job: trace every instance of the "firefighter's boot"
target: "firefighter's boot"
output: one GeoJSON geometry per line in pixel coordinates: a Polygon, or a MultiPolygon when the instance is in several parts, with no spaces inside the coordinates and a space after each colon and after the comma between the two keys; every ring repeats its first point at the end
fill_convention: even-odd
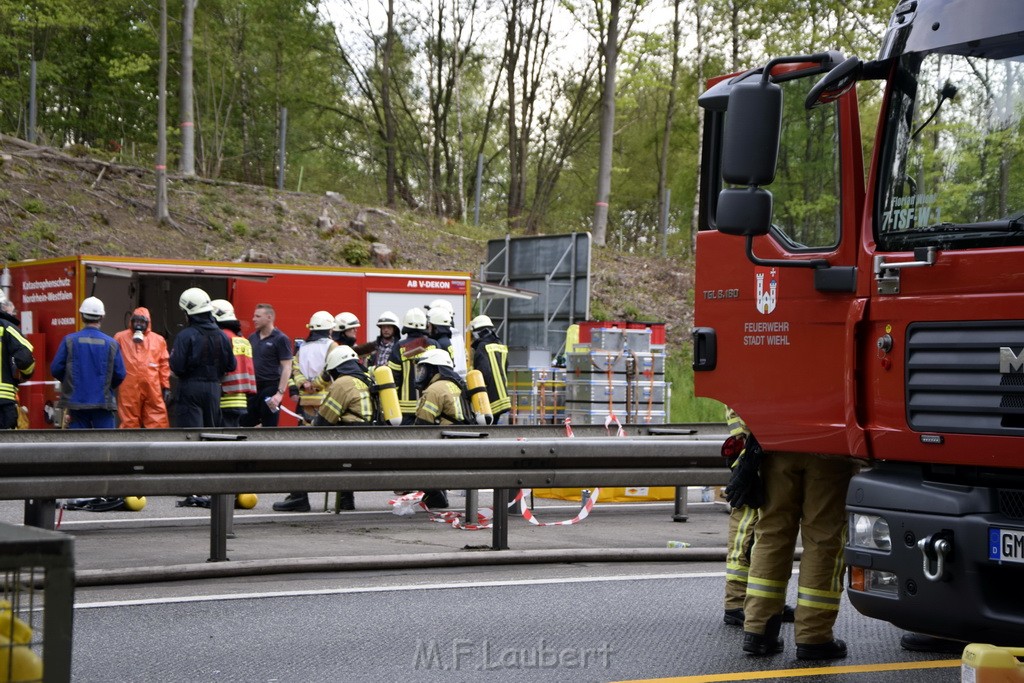
{"type": "Polygon", "coordinates": [[[784,647],[784,643],[780,635],[782,620],[782,614],[776,614],[767,621],[764,634],[760,634],[748,632],[744,632],[744,639],[742,648],[744,652],[757,656],[763,656],[771,654],[776,654],[782,651],[784,647]]]}

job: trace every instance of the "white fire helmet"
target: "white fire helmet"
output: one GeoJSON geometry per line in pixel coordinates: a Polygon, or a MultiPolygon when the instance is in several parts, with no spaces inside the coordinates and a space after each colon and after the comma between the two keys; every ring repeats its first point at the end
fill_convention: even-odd
{"type": "Polygon", "coordinates": [[[451,314],[454,315],[454,308],[452,303],[445,299],[436,299],[431,301],[429,305],[425,307],[427,311],[430,311],[439,308],[446,310],[451,314]]]}
{"type": "Polygon", "coordinates": [[[329,371],[336,368],[345,362],[358,359],[358,357],[355,351],[350,347],[346,345],[340,345],[331,351],[328,355],[326,359],[325,369],[329,371]]]}
{"type": "Polygon", "coordinates": [[[359,328],[361,324],[357,316],[347,311],[346,312],[342,312],[335,316],[333,330],[341,332],[352,329],[359,328]]]}
{"type": "Polygon", "coordinates": [[[425,312],[419,308],[412,308],[407,311],[404,318],[403,325],[404,328],[422,330],[426,330],[427,320],[425,312]]]}
{"type": "Polygon", "coordinates": [[[454,364],[451,356],[448,351],[435,348],[424,352],[416,358],[417,363],[423,365],[428,365],[441,366],[450,368],[454,368],[454,364]]]}
{"type": "Polygon", "coordinates": [[[321,310],[314,313],[311,317],[307,326],[308,329],[312,331],[322,331],[331,330],[335,324],[335,318],[329,312],[321,310]]]}
{"type": "Polygon", "coordinates": [[[390,311],[384,311],[379,317],[376,324],[378,327],[389,326],[393,326],[397,329],[401,329],[401,322],[396,314],[390,311]]]}
{"type": "Polygon", "coordinates": [[[179,298],[179,306],[187,315],[194,315],[212,311],[213,309],[209,295],[203,290],[196,287],[185,290],[179,298]]]}
{"type": "Polygon", "coordinates": [[[211,304],[213,311],[213,317],[218,322],[226,322],[237,321],[234,309],[232,304],[226,300],[222,299],[211,300],[211,304]]]}
{"type": "Polygon", "coordinates": [[[452,313],[442,307],[433,307],[429,312],[427,317],[429,324],[436,326],[451,326],[452,322],[452,313]]]}
{"type": "Polygon", "coordinates": [[[103,302],[98,298],[94,296],[90,296],[83,300],[78,312],[87,320],[99,320],[105,316],[105,308],[103,302]]]}
{"type": "Polygon", "coordinates": [[[486,328],[493,328],[494,326],[490,318],[485,315],[477,315],[470,323],[468,329],[473,332],[486,328]]]}

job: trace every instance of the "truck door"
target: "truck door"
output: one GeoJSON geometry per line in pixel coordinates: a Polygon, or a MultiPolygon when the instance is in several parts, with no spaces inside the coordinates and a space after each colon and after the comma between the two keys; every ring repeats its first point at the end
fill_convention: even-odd
{"type": "Polygon", "coordinates": [[[863,167],[856,96],[853,90],[828,104],[806,111],[803,100],[817,78],[777,78],[783,90],[782,136],[776,177],[769,188],[775,201],[770,234],[753,238],[752,253],[772,264],[757,265],[747,257],[745,240],[715,230],[716,196],[723,186],[719,164],[722,148],[721,129],[730,112],[709,111],[706,120],[701,224],[696,243],[694,361],[696,394],[716,398],[738,411],[766,447],[806,451],[862,454],[865,446],[855,410],[854,329],[863,314],[864,300],[856,295],[857,228],[863,196],[863,167]],[[813,260],[819,268],[805,267],[813,260]]]}
{"type": "Polygon", "coordinates": [[[1024,435],[1024,271],[1020,266],[1024,236],[1024,93],[1019,85],[1024,77],[1024,41],[1012,36],[972,41],[968,51],[957,45],[935,51],[902,54],[893,61],[880,133],[877,167],[872,175],[862,272],[872,272],[870,322],[863,336],[866,419],[877,458],[991,465],[1019,462],[1019,443],[1003,437],[1024,435]]]}

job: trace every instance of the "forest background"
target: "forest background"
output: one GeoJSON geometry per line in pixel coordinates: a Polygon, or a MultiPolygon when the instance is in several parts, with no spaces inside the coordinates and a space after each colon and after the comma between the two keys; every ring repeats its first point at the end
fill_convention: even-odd
{"type": "MultiPolygon", "coordinates": [[[[595,234],[594,317],[668,320],[676,397],[692,395],[688,373],[688,322],[692,321],[692,250],[702,127],[696,100],[707,77],[757,66],[771,56],[835,50],[873,58],[895,0],[157,0],[0,0],[0,150],[0,220],[5,260],[78,253],[107,253],[363,265],[370,260],[368,241],[386,241],[411,267],[474,270],[488,238],[592,230],[595,234]],[[167,152],[161,156],[158,120],[162,63],[166,69],[167,152]],[[159,203],[162,158],[170,181],[169,211],[161,215],[159,203]],[[167,17],[167,59],[160,60],[161,13],[167,17]],[[284,174],[278,164],[282,123],[286,123],[284,174]],[[36,108],[30,108],[30,82],[35,69],[36,108]]],[[[674,401],[672,420],[721,419],[717,409],[687,401],[674,401]]],[[[865,146],[873,139],[870,90],[863,115],[865,146]]]]}

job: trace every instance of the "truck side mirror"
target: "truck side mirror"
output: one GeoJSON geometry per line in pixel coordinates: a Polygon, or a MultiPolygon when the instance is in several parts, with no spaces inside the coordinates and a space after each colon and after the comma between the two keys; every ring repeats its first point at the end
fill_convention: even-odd
{"type": "Polygon", "coordinates": [[[756,187],[724,189],[719,195],[716,219],[716,227],[720,232],[731,235],[752,237],[766,234],[770,231],[773,208],[773,196],[769,191],[756,187]]]}
{"type": "Polygon", "coordinates": [[[760,186],[770,184],[774,179],[779,148],[782,112],[782,88],[765,78],[752,82],[743,82],[735,84],[730,92],[723,141],[722,164],[722,174],[724,181],[731,184],[760,186]]]}

